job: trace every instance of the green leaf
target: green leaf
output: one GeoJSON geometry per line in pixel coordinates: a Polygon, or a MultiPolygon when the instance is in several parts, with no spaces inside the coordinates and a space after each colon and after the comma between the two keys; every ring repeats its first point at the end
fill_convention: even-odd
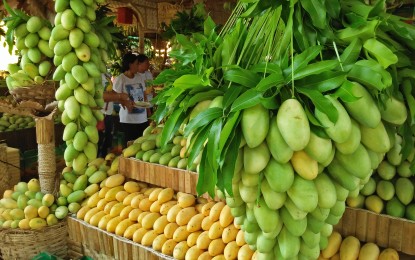
{"type": "Polygon", "coordinates": [[[239,68],[237,69],[232,69],[225,71],[224,78],[229,81],[232,82],[237,83],[243,86],[250,88],[252,88],[256,86],[260,80],[260,77],[255,73],[249,70],[239,68]]]}
{"type": "Polygon", "coordinates": [[[297,87],[296,90],[300,93],[301,93],[305,95],[309,98],[317,109],[326,114],[329,119],[334,123],[337,121],[338,117],[338,113],[331,101],[322,95],[319,91],[305,88],[301,87],[297,87]]]}
{"type": "Polygon", "coordinates": [[[269,110],[273,110],[278,108],[280,104],[278,102],[277,98],[275,97],[279,92],[278,90],[273,96],[265,98],[266,97],[262,98],[261,104],[265,107],[265,108],[269,110]]]}
{"type": "Polygon", "coordinates": [[[405,79],[402,83],[403,92],[407,106],[409,107],[410,117],[409,117],[411,125],[414,125],[415,121],[415,99],[413,95],[412,94],[413,88],[410,80],[409,79],[405,79]]]}
{"type": "Polygon", "coordinates": [[[15,17],[16,16],[17,16],[13,9],[10,7],[6,0],[3,0],[3,4],[6,10],[10,15],[15,17]]]}
{"type": "Polygon", "coordinates": [[[219,149],[218,147],[219,152],[222,152],[224,148],[227,141],[228,141],[229,137],[235,130],[235,129],[238,125],[241,118],[240,115],[240,111],[238,111],[230,114],[222,130],[219,143],[219,149]]]}
{"type": "Polygon", "coordinates": [[[328,0],[324,1],[325,5],[328,15],[332,18],[338,18],[340,14],[341,7],[339,1],[333,1],[328,0]]]}
{"type": "Polygon", "coordinates": [[[203,111],[190,121],[188,125],[186,126],[185,130],[184,135],[187,136],[193,131],[198,128],[206,125],[212,121],[223,116],[223,109],[218,107],[213,107],[203,111]]]}
{"type": "Polygon", "coordinates": [[[241,140],[242,136],[241,131],[237,131],[236,130],[235,135],[230,143],[226,153],[225,156],[224,164],[221,169],[222,175],[223,173],[224,185],[225,191],[231,196],[233,196],[232,183],[232,181],[234,174],[236,162],[238,155],[239,151],[239,147],[241,140]]]}
{"type": "Polygon", "coordinates": [[[210,100],[218,96],[223,95],[223,92],[219,90],[215,89],[214,89],[203,92],[198,93],[191,97],[188,103],[185,107],[185,109],[192,107],[198,103],[205,100],[210,100]]]}
{"type": "Polygon", "coordinates": [[[294,75],[295,75],[297,71],[306,68],[310,61],[314,60],[319,54],[322,50],[322,46],[317,45],[309,48],[304,51],[300,54],[296,55],[293,60],[293,64],[286,69],[284,71],[284,75],[285,74],[287,78],[292,76],[291,75],[292,71],[294,71],[294,75]]]}
{"type": "Polygon", "coordinates": [[[373,38],[366,40],[364,44],[363,45],[364,49],[375,58],[384,69],[388,68],[390,65],[395,64],[398,62],[398,57],[385,45],[379,41],[374,38],[373,38]]]}
{"type": "Polygon", "coordinates": [[[263,95],[262,93],[255,90],[256,89],[251,89],[247,91],[246,91],[236,99],[233,103],[231,107],[231,112],[234,112],[242,110],[256,105],[260,103],[262,99],[263,95]]]}
{"type": "Polygon", "coordinates": [[[399,132],[402,137],[402,148],[401,152],[402,156],[402,160],[406,160],[410,154],[411,154],[415,144],[414,143],[413,134],[411,129],[410,120],[406,120],[406,122],[400,127],[399,132]]]}
{"type": "Polygon", "coordinates": [[[305,1],[300,1],[300,2],[303,7],[308,13],[313,22],[313,25],[317,27],[318,28],[323,29],[327,27],[328,25],[326,17],[326,8],[324,5],[324,1],[316,0],[307,0],[305,1]]]}
{"type": "Polygon", "coordinates": [[[202,153],[200,167],[199,165],[199,170],[198,181],[196,187],[197,194],[200,196],[206,192],[207,192],[209,188],[213,185],[210,183],[214,181],[211,178],[209,170],[210,170],[207,159],[207,149],[204,149],[202,153]]]}
{"type": "Polygon", "coordinates": [[[294,80],[302,79],[303,78],[311,75],[318,74],[331,70],[335,68],[340,64],[337,60],[328,60],[326,61],[321,61],[310,64],[306,67],[297,71],[294,75],[294,80]]]}
{"type": "Polygon", "coordinates": [[[278,74],[282,74],[281,69],[281,68],[278,64],[272,63],[267,63],[263,62],[250,67],[250,69],[251,71],[256,73],[267,74],[273,74],[271,73],[278,74]]]}
{"type": "Polygon", "coordinates": [[[354,86],[353,83],[347,80],[342,84],[342,86],[341,87],[337,89],[337,90],[333,95],[334,97],[338,97],[339,98],[344,102],[353,102],[357,101],[360,97],[357,97],[353,95],[353,91],[352,90],[354,86]]]}
{"type": "Polygon", "coordinates": [[[355,38],[348,46],[343,52],[340,56],[340,58],[342,65],[346,66],[352,64],[353,64],[358,60],[362,47],[362,43],[360,39],[359,38],[355,38]]]}
{"type": "Polygon", "coordinates": [[[207,146],[207,160],[210,167],[210,182],[208,188],[208,192],[212,199],[215,197],[215,187],[217,180],[217,174],[219,166],[219,160],[220,154],[218,150],[218,146],[222,127],[222,118],[217,118],[213,123],[209,134],[207,146]]]}
{"type": "Polygon", "coordinates": [[[161,139],[161,146],[163,147],[171,140],[178,130],[180,126],[184,120],[187,114],[183,113],[183,108],[179,108],[173,112],[167,120],[163,129],[161,139]]]}
{"type": "Polygon", "coordinates": [[[210,129],[210,125],[206,125],[205,127],[201,128],[200,129],[192,138],[192,146],[191,144],[192,149],[190,151],[189,155],[188,162],[192,163],[202,150],[205,147],[203,146],[208,137],[208,136],[210,129]]]}
{"type": "Polygon", "coordinates": [[[226,91],[225,92],[223,102],[223,106],[224,110],[225,110],[230,107],[237,98],[242,91],[242,87],[240,86],[232,86],[226,91]]]}
{"type": "Polygon", "coordinates": [[[209,16],[205,19],[204,24],[204,34],[205,36],[209,36],[211,34],[215,32],[216,25],[212,18],[209,16]]]}
{"type": "Polygon", "coordinates": [[[179,88],[184,90],[200,86],[207,86],[203,81],[202,77],[200,75],[196,75],[189,74],[185,75],[184,75],[175,80],[173,84],[175,86],[173,87],[179,88]]]}
{"type": "Polygon", "coordinates": [[[154,120],[159,124],[167,114],[168,110],[166,103],[162,103],[158,105],[156,110],[152,117],[153,117],[154,120]]]}
{"type": "Polygon", "coordinates": [[[305,78],[296,83],[296,84],[301,86],[305,88],[315,89],[319,91],[320,92],[324,92],[333,90],[341,86],[346,79],[346,74],[345,72],[337,71],[326,71],[328,72],[324,72],[317,75],[313,75],[305,78]]]}
{"type": "Polygon", "coordinates": [[[308,119],[311,124],[310,127],[314,125],[315,126],[322,127],[322,126],[315,116],[310,110],[308,106],[305,106],[304,109],[308,119]]]}
{"type": "Polygon", "coordinates": [[[255,88],[258,91],[265,91],[269,89],[274,86],[278,86],[283,85],[285,81],[281,71],[280,70],[280,74],[276,73],[273,73],[266,77],[261,80],[255,88]]]}
{"type": "Polygon", "coordinates": [[[374,89],[383,90],[392,85],[392,78],[389,72],[382,68],[380,64],[375,61],[371,60],[360,60],[354,64],[348,75],[348,78],[358,82],[364,85],[372,87],[374,89]]]}

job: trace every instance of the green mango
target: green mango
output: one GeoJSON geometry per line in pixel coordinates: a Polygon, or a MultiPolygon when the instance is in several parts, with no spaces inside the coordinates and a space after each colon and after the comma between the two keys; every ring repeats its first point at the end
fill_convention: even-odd
{"type": "Polygon", "coordinates": [[[66,110],[68,117],[72,120],[77,120],[80,114],[80,105],[73,95],[69,97],[67,98],[65,102],[65,112],[66,110]]]}
{"type": "Polygon", "coordinates": [[[269,111],[264,107],[260,104],[246,109],[242,113],[241,126],[243,135],[246,141],[249,148],[254,148],[258,146],[263,143],[263,142],[267,136],[269,128],[269,122],[270,120],[269,115],[269,111]]]}
{"type": "Polygon", "coordinates": [[[263,179],[263,180],[261,184],[261,191],[264,198],[264,200],[268,207],[271,209],[277,210],[283,206],[286,200],[287,196],[285,192],[277,192],[271,189],[271,188],[267,180],[268,179],[263,179]]]}
{"type": "Polygon", "coordinates": [[[82,30],[78,28],[75,28],[70,31],[69,38],[70,45],[75,49],[79,47],[80,47],[84,40],[85,36],[82,30]]]}
{"type": "Polygon", "coordinates": [[[292,235],[297,236],[301,236],[305,231],[307,227],[307,218],[305,217],[301,219],[294,219],[289,212],[285,207],[282,207],[279,211],[279,215],[280,215],[285,227],[292,235]]]}
{"type": "Polygon", "coordinates": [[[271,154],[276,161],[282,163],[288,163],[291,158],[293,154],[292,150],[285,141],[282,136],[278,127],[277,121],[275,116],[270,119],[269,130],[266,139],[267,145],[271,153],[271,154]]]}
{"type": "Polygon", "coordinates": [[[272,189],[276,192],[285,192],[291,187],[294,180],[294,171],[290,163],[281,164],[272,158],[269,162],[264,171],[265,177],[271,189],[272,189]]]}
{"type": "Polygon", "coordinates": [[[344,154],[351,154],[355,152],[358,148],[360,144],[361,138],[360,128],[356,121],[352,120],[352,128],[350,136],[347,141],[346,141],[342,143],[337,143],[335,142],[336,149],[340,152],[344,154]]]}
{"type": "Polygon", "coordinates": [[[90,31],[91,32],[85,33],[84,37],[84,41],[88,46],[92,48],[96,48],[99,47],[99,38],[94,32],[90,31]]]}
{"type": "Polygon", "coordinates": [[[36,16],[33,16],[28,19],[26,24],[27,30],[28,32],[33,33],[37,33],[43,26],[43,21],[40,17],[36,16]]]}
{"type": "Polygon", "coordinates": [[[75,65],[72,69],[71,71],[72,75],[76,80],[79,84],[83,84],[87,82],[88,80],[88,73],[84,68],[83,66],[79,65],[75,65]]]}
{"type": "Polygon", "coordinates": [[[254,174],[261,172],[267,165],[270,160],[271,155],[265,142],[264,142],[259,145],[253,148],[248,147],[250,146],[245,146],[244,149],[244,168],[247,173],[254,174]]]}
{"type": "Polygon", "coordinates": [[[67,9],[63,11],[61,15],[61,24],[63,28],[70,31],[71,30],[75,28],[77,19],[76,15],[73,10],[69,9],[67,9]]]}
{"type": "Polygon", "coordinates": [[[375,128],[369,128],[362,125],[360,126],[361,134],[361,142],[369,149],[375,152],[380,153],[386,153],[391,149],[391,145],[389,137],[384,125],[381,121],[375,128]]]}
{"type": "Polygon", "coordinates": [[[290,233],[286,227],[283,227],[280,233],[277,238],[280,252],[282,257],[285,258],[292,258],[297,256],[300,250],[301,241],[299,236],[294,236],[294,235],[290,233]]]}
{"type": "Polygon", "coordinates": [[[275,210],[269,208],[266,203],[263,197],[260,197],[258,205],[254,205],[254,214],[259,226],[263,232],[264,232],[268,233],[273,231],[275,223],[277,223],[281,221],[280,214],[275,210]]]}
{"type": "Polygon", "coordinates": [[[74,52],[70,52],[63,56],[62,62],[62,66],[64,70],[68,73],[71,72],[72,68],[76,65],[78,65],[78,61],[79,63],[77,56],[74,52]]]}
{"type": "Polygon", "coordinates": [[[47,26],[43,26],[38,32],[38,34],[42,40],[49,41],[49,40],[51,36],[51,29],[47,26]]]}
{"type": "Polygon", "coordinates": [[[65,56],[67,54],[71,52],[72,48],[70,44],[68,39],[64,39],[57,42],[54,48],[54,51],[55,55],[61,56],[65,56]]]}
{"type": "Polygon", "coordinates": [[[311,158],[319,163],[323,163],[327,161],[330,157],[332,153],[333,147],[332,142],[330,139],[322,138],[318,136],[314,133],[310,131],[310,139],[308,144],[307,145],[304,149],[304,150],[311,158]]]}
{"type": "Polygon", "coordinates": [[[298,175],[295,175],[294,180],[291,187],[287,190],[287,194],[296,206],[301,210],[307,212],[311,212],[317,207],[318,203],[318,193],[315,185],[313,181],[307,180],[298,175]]]}

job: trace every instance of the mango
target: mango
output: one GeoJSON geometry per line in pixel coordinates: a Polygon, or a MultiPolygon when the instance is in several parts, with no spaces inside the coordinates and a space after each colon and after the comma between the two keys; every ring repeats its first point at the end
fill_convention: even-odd
{"type": "Polygon", "coordinates": [[[281,134],[287,144],[293,151],[297,151],[302,150],[306,147],[310,139],[310,128],[308,119],[304,110],[302,106],[297,99],[288,99],[282,103],[278,111],[277,116],[277,124],[281,134]]]}
{"type": "Polygon", "coordinates": [[[320,238],[320,233],[315,233],[311,231],[308,227],[301,237],[302,239],[301,243],[302,242],[303,242],[309,246],[309,247],[313,247],[318,245],[320,238]]]}
{"type": "Polygon", "coordinates": [[[341,103],[336,99],[330,96],[324,96],[329,99],[337,111],[338,115],[338,120],[334,123],[327,117],[327,115],[320,111],[316,107],[315,111],[315,115],[325,129],[325,131],[330,138],[334,141],[338,143],[342,143],[347,141],[351,134],[352,126],[350,117],[345,109],[341,103]]]}
{"type": "MultiPolygon", "coordinates": [[[[84,68],[90,76],[95,78],[100,77],[101,73],[101,72],[98,68],[95,63],[91,62],[88,62],[90,58],[90,54],[88,53],[88,49],[86,49],[87,46],[83,48],[85,49],[81,49],[77,51],[77,54],[80,60],[84,59],[83,60],[84,62],[83,66],[84,68]],[[79,56],[82,55],[81,57],[79,56]]],[[[84,46],[82,44],[80,48],[84,46]]]]}
{"type": "Polygon", "coordinates": [[[300,237],[294,235],[290,233],[286,227],[283,227],[278,237],[277,236],[278,243],[278,247],[282,257],[285,258],[292,258],[298,255],[300,248],[301,240],[300,242],[300,237]]]}
{"type": "Polygon", "coordinates": [[[85,127],[84,131],[87,135],[88,136],[88,140],[93,143],[96,144],[98,143],[99,135],[97,130],[95,126],[89,126],[85,127]]]}
{"type": "Polygon", "coordinates": [[[70,6],[71,8],[78,17],[84,17],[86,13],[86,7],[83,1],[81,0],[71,0],[70,2],[70,6]]]}
{"type": "Polygon", "coordinates": [[[64,39],[59,41],[58,41],[54,47],[54,51],[55,55],[62,56],[63,56],[71,52],[72,48],[70,44],[68,39],[64,39]]]}
{"type": "Polygon", "coordinates": [[[307,227],[307,218],[298,219],[294,219],[289,212],[285,207],[282,207],[279,211],[282,220],[284,224],[284,226],[292,235],[297,236],[301,236],[305,231],[307,227]]]}
{"type": "Polygon", "coordinates": [[[379,110],[374,100],[369,92],[361,85],[359,83],[353,82],[352,94],[360,99],[353,102],[344,102],[344,105],[347,111],[351,116],[354,119],[360,124],[370,128],[374,128],[380,123],[381,119],[381,115],[379,110]]]}
{"type": "Polygon", "coordinates": [[[41,18],[37,16],[34,16],[30,17],[26,24],[27,30],[28,32],[32,33],[36,33],[42,28],[43,24],[43,22],[41,18]]]}
{"type": "Polygon", "coordinates": [[[371,195],[365,199],[365,206],[367,209],[379,214],[383,211],[384,205],[383,201],[382,200],[379,196],[375,195],[371,195]]]}
{"type": "Polygon", "coordinates": [[[70,33],[70,31],[63,28],[64,27],[60,24],[58,25],[56,25],[52,30],[51,35],[51,39],[52,39],[57,42],[56,43],[60,41],[68,38],[70,33]]]}
{"type": "Polygon", "coordinates": [[[360,144],[355,152],[351,154],[343,154],[340,152],[336,153],[336,158],[339,163],[351,174],[361,179],[366,179],[372,172],[371,165],[371,161],[369,156],[364,146],[360,144]]]}
{"type": "Polygon", "coordinates": [[[83,84],[87,82],[88,80],[88,73],[84,68],[84,67],[80,65],[76,65],[72,68],[71,72],[73,76],[79,84],[83,84]]]}
{"type": "Polygon", "coordinates": [[[271,158],[269,162],[264,171],[265,177],[269,184],[270,188],[276,192],[284,192],[288,190],[291,186],[294,180],[294,171],[290,163],[282,164],[271,158]]]}
{"type": "Polygon", "coordinates": [[[79,47],[80,47],[84,40],[84,34],[81,29],[77,28],[75,28],[70,31],[69,38],[70,45],[75,49],[79,47]]]}
{"type": "Polygon", "coordinates": [[[84,153],[79,153],[79,155],[72,161],[72,165],[74,172],[78,175],[80,175],[85,169],[87,165],[88,161],[88,159],[84,153]]]}
{"type": "Polygon", "coordinates": [[[389,151],[391,147],[390,138],[389,140],[388,134],[382,122],[381,122],[374,128],[369,128],[362,125],[360,126],[361,134],[361,142],[369,149],[375,152],[380,153],[385,153],[389,151]]]}
{"type": "Polygon", "coordinates": [[[352,126],[351,133],[347,141],[346,141],[342,143],[335,143],[336,148],[342,153],[345,154],[350,154],[356,151],[360,143],[361,139],[360,127],[359,126],[356,122],[357,121],[352,120],[352,126]]]}
{"type": "Polygon", "coordinates": [[[244,149],[244,168],[247,173],[254,174],[261,172],[267,165],[270,159],[270,153],[267,146],[265,142],[264,142],[253,148],[248,147],[250,146],[245,146],[244,149]]]}
{"type": "Polygon", "coordinates": [[[405,205],[396,197],[394,197],[386,203],[386,208],[385,206],[386,212],[386,214],[394,217],[398,217],[400,218],[404,217],[405,213],[405,205]]]}
{"type": "Polygon", "coordinates": [[[38,32],[39,37],[43,40],[48,41],[49,41],[49,40],[51,36],[51,29],[49,27],[45,26],[43,26],[38,32]]]}
{"type": "Polygon", "coordinates": [[[396,180],[395,187],[396,195],[401,202],[405,205],[407,205],[412,202],[412,201],[414,197],[414,185],[409,178],[399,178],[396,180]]]}
{"type": "Polygon", "coordinates": [[[61,15],[61,24],[63,28],[70,31],[71,30],[75,28],[76,24],[76,16],[73,10],[69,9],[67,9],[63,11],[61,15]]]}
{"type": "Polygon", "coordinates": [[[315,185],[318,193],[318,206],[321,208],[328,209],[332,208],[335,204],[337,200],[336,189],[332,181],[329,176],[324,173],[320,173],[314,180],[315,185]]]}
{"type": "Polygon", "coordinates": [[[16,27],[14,31],[14,34],[16,38],[23,38],[30,32],[27,29],[27,25],[26,23],[22,23],[16,27]]]}
{"type": "Polygon", "coordinates": [[[242,132],[245,139],[249,148],[254,148],[260,145],[265,139],[268,133],[269,127],[269,113],[267,109],[260,104],[246,109],[242,113],[241,126],[242,132]]]}
{"type": "Polygon", "coordinates": [[[401,125],[406,121],[407,117],[407,109],[404,103],[393,96],[384,101],[384,103],[379,106],[380,113],[383,120],[389,123],[396,125],[401,125]]]}
{"type": "Polygon", "coordinates": [[[69,6],[69,2],[65,0],[56,0],[55,3],[55,11],[58,12],[62,12],[68,8],[69,6]]]}
{"type": "Polygon", "coordinates": [[[310,138],[309,142],[305,148],[304,149],[304,150],[307,154],[309,156],[313,159],[319,163],[323,163],[327,161],[329,159],[332,152],[333,147],[332,143],[330,139],[322,138],[312,132],[310,132],[310,138]]]}
{"type": "Polygon", "coordinates": [[[305,179],[310,180],[311,180],[315,179],[318,173],[318,165],[317,161],[313,160],[308,154],[303,151],[295,151],[291,159],[291,163],[296,173],[298,174],[305,179]]]}
{"type": "Polygon", "coordinates": [[[40,48],[34,47],[28,50],[27,54],[31,62],[35,63],[39,63],[41,61],[42,55],[39,49],[40,48]]]}
{"type": "Polygon", "coordinates": [[[52,63],[51,65],[50,61],[44,60],[46,61],[42,61],[39,65],[39,75],[44,77],[48,75],[52,67],[52,63]]]}
{"type": "Polygon", "coordinates": [[[392,199],[395,194],[395,189],[393,183],[388,181],[382,180],[377,183],[376,190],[377,195],[382,199],[386,201],[392,199]]]}
{"type": "Polygon", "coordinates": [[[76,150],[73,146],[73,144],[69,144],[65,150],[64,155],[64,159],[66,160],[64,161],[71,162],[79,155],[79,151],[76,150]]]}
{"type": "Polygon", "coordinates": [[[84,17],[81,16],[77,18],[76,27],[80,29],[85,33],[89,33],[91,30],[91,24],[89,20],[84,17]]]}
{"type": "Polygon", "coordinates": [[[360,183],[360,179],[349,173],[337,160],[338,159],[334,159],[333,161],[327,168],[329,174],[336,182],[349,191],[355,190],[358,186],[360,183]]]}
{"type": "Polygon", "coordinates": [[[315,185],[313,181],[307,180],[298,175],[295,175],[293,184],[287,191],[288,196],[293,202],[300,210],[308,212],[312,212],[316,208],[318,204],[318,193],[315,185]],[[306,200],[303,198],[307,198],[306,200]]]}
{"type": "MultiPolygon", "coordinates": [[[[89,61],[91,56],[91,52],[89,46],[84,43],[83,42],[80,46],[75,49],[76,56],[79,57],[77,58],[83,62],[87,62],[89,61]]],[[[86,68],[85,65],[84,68],[86,68]]]]}
{"type": "Polygon", "coordinates": [[[63,69],[67,72],[71,72],[72,68],[76,65],[78,64],[78,60],[77,56],[74,52],[70,52],[63,56],[62,63],[62,65],[63,69]]]}
{"type": "Polygon", "coordinates": [[[32,63],[27,63],[25,64],[24,64],[23,68],[24,72],[28,75],[33,79],[37,76],[39,75],[38,67],[36,66],[32,63]]]}
{"type": "Polygon", "coordinates": [[[99,47],[99,38],[94,32],[90,31],[91,32],[85,33],[84,38],[84,43],[90,47],[92,48],[96,48],[99,47]]]}

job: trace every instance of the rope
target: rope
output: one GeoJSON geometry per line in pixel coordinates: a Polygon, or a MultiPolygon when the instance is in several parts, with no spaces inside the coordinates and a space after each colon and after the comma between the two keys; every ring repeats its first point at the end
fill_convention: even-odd
{"type": "Polygon", "coordinates": [[[55,146],[54,142],[47,144],[38,144],[38,165],[39,179],[42,193],[48,193],[53,194],[56,188],[56,180],[58,175],[56,173],[55,147],[55,146]]]}

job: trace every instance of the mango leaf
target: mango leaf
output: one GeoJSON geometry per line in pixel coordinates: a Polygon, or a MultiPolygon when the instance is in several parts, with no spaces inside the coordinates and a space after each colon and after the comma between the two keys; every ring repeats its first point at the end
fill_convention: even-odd
{"type": "Polygon", "coordinates": [[[301,87],[296,87],[296,90],[300,93],[306,95],[312,102],[317,109],[326,114],[330,121],[334,123],[337,121],[338,117],[338,113],[336,109],[329,99],[328,99],[322,95],[319,91],[301,87]]]}
{"type": "Polygon", "coordinates": [[[3,0],[3,4],[5,9],[10,15],[10,16],[15,17],[17,16],[14,10],[15,9],[12,9],[6,0],[3,0]]]}
{"type": "Polygon", "coordinates": [[[173,84],[175,86],[174,87],[183,89],[183,90],[196,87],[199,86],[209,86],[203,80],[202,76],[198,75],[189,74],[185,75],[184,75],[175,80],[173,84]]]}
{"type": "Polygon", "coordinates": [[[255,89],[251,89],[247,91],[246,91],[236,99],[233,103],[231,107],[231,112],[235,112],[241,110],[254,106],[261,102],[263,95],[262,93],[255,90],[255,89]]]}
{"type": "Polygon", "coordinates": [[[222,175],[223,173],[224,187],[226,192],[231,196],[233,196],[232,184],[232,180],[234,175],[235,168],[239,150],[239,146],[241,141],[242,136],[241,131],[236,131],[235,134],[230,143],[226,153],[223,167],[221,169],[222,175]]]}
{"type": "Polygon", "coordinates": [[[364,49],[372,56],[373,56],[384,69],[388,68],[390,65],[395,64],[398,62],[398,57],[385,45],[379,41],[374,38],[365,41],[363,45],[364,49]]]}
{"type": "Polygon", "coordinates": [[[166,115],[168,111],[166,104],[167,103],[160,103],[157,107],[157,108],[155,112],[152,117],[156,122],[158,125],[161,122],[166,115]]]}
{"type": "Polygon", "coordinates": [[[210,171],[210,184],[208,188],[208,192],[211,197],[214,198],[215,194],[215,186],[217,182],[217,173],[219,166],[219,160],[220,154],[217,148],[219,143],[220,135],[222,127],[222,120],[221,118],[217,118],[213,123],[209,134],[209,140],[207,144],[207,161],[209,165],[210,171]]]}
{"type": "Polygon", "coordinates": [[[330,138],[325,131],[323,127],[314,125],[310,125],[310,128],[312,132],[321,138],[327,139],[331,139],[330,138]]]}
{"type": "Polygon", "coordinates": [[[324,1],[316,0],[307,0],[305,1],[300,1],[300,2],[302,6],[308,13],[313,22],[313,25],[317,27],[318,28],[323,29],[328,26],[328,23],[326,17],[326,8],[324,5],[324,1]]]}
{"type": "Polygon", "coordinates": [[[314,60],[319,54],[322,50],[322,46],[316,45],[307,49],[300,54],[296,55],[293,60],[293,64],[286,69],[284,69],[284,74],[287,78],[292,76],[291,75],[293,69],[295,75],[298,70],[304,69],[304,68],[308,65],[310,61],[314,60]]]}
{"type": "Polygon", "coordinates": [[[276,86],[283,85],[285,81],[281,71],[280,70],[280,74],[276,73],[273,73],[266,77],[261,80],[255,88],[258,91],[265,91],[269,89],[274,86],[276,86]]]}
{"type": "Polygon", "coordinates": [[[190,121],[188,125],[186,126],[185,130],[184,135],[187,136],[193,131],[198,128],[204,126],[208,124],[214,120],[223,116],[223,109],[218,107],[214,107],[203,111],[190,121]]]}
{"type": "Polygon", "coordinates": [[[369,14],[369,17],[375,17],[379,15],[380,13],[384,13],[384,11],[386,8],[386,4],[385,0],[377,0],[375,4],[371,3],[372,7],[372,9],[369,14]]]}
{"type": "Polygon", "coordinates": [[[328,15],[332,18],[338,18],[340,14],[341,7],[339,1],[332,1],[327,0],[323,2],[326,4],[325,5],[328,15]]]}
{"type": "Polygon", "coordinates": [[[212,183],[213,181],[211,177],[210,170],[207,160],[207,149],[204,149],[202,153],[199,169],[198,181],[196,187],[197,194],[200,196],[207,192],[209,188],[213,185],[212,183]]]}
{"type": "Polygon", "coordinates": [[[192,138],[192,143],[190,151],[188,161],[190,165],[191,162],[192,164],[195,159],[200,153],[204,147],[203,146],[206,140],[207,140],[211,125],[207,125],[205,126],[196,132],[192,138]]]}
{"type": "Polygon", "coordinates": [[[374,88],[372,89],[377,89],[381,91],[392,85],[392,79],[390,73],[383,69],[378,63],[374,61],[364,60],[360,60],[354,64],[348,75],[348,78],[358,82],[362,84],[374,88]]]}
{"type": "Polygon", "coordinates": [[[183,68],[183,69],[178,70],[176,69],[171,69],[163,70],[156,78],[153,82],[154,85],[164,84],[167,82],[173,82],[181,76],[187,74],[191,73],[191,70],[187,69],[187,70],[183,68]]]}
{"type": "Polygon", "coordinates": [[[215,89],[212,89],[205,92],[202,92],[198,93],[191,97],[189,101],[185,107],[185,109],[192,107],[198,103],[205,100],[210,100],[214,98],[223,94],[223,92],[219,90],[215,89]]]}
{"type": "Polygon", "coordinates": [[[355,38],[343,52],[340,56],[340,58],[342,65],[346,66],[347,65],[353,64],[358,60],[362,47],[362,43],[360,39],[359,38],[355,38]]]}
{"type": "Polygon", "coordinates": [[[185,90],[178,88],[172,87],[174,88],[169,89],[168,93],[165,94],[169,96],[168,97],[166,101],[166,104],[169,106],[177,102],[178,97],[184,93],[185,91],[185,90]]]}
{"type": "Polygon", "coordinates": [[[339,98],[344,102],[353,102],[357,101],[360,97],[357,97],[353,95],[353,91],[352,90],[354,86],[353,83],[347,80],[342,84],[342,86],[341,87],[337,89],[337,91],[332,95],[335,97],[339,98]]]}
{"type": "Polygon", "coordinates": [[[232,69],[225,71],[224,78],[229,81],[234,82],[246,87],[251,88],[255,87],[258,83],[260,81],[260,77],[255,73],[249,70],[248,70],[240,68],[236,69],[232,69]]]}
{"type": "Polygon", "coordinates": [[[402,83],[403,92],[407,106],[409,107],[410,117],[410,121],[411,125],[414,125],[415,121],[415,99],[413,95],[412,94],[413,88],[410,80],[409,79],[405,79],[402,83]]]}
{"type": "Polygon", "coordinates": [[[226,91],[225,92],[223,102],[223,106],[224,110],[225,110],[230,107],[237,98],[242,91],[243,88],[244,87],[236,85],[238,86],[232,86],[226,91]]]}
{"type": "Polygon", "coordinates": [[[183,110],[183,108],[179,108],[173,112],[167,120],[164,126],[161,137],[161,146],[163,147],[171,140],[178,130],[180,126],[184,120],[186,116],[186,115],[183,110]]]}
{"type": "Polygon", "coordinates": [[[322,127],[322,126],[315,116],[310,110],[308,106],[304,106],[304,109],[308,119],[310,122],[311,123],[310,126],[314,125],[315,126],[322,127]]]}
{"type": "Polygon", "coordinates": [[[263,63],[260,63],[250,67],[250,69],[252,72],[264,74],[270,74],[274,73],[277,74],[281,74],[281,67],[278,65],[279,64],[262,62],[263,63]]]}
{"type": "Polygon", "coordinates": [[[228,141],[229,137],[234,131],[236,127],[237,127],[239,123],[241,118],[240,115],[240,111],[238,111],[230,114],[222,130],[219,143],[219,149],[218,147],[219,152],[222,152],[224,148],[227,141],[228,141]]]}
{"type": "Polygon", "coordinates": [[[262,98],[261,103],[265,108],[269,110],[273,110],[278,108],[280,104],[278,102],[277,98],[275,97],[279,92],[280,91],[276,92],[275,91],[275,95],[266,98],[262,98]]]}
{"type": "Polygon", "coordinates": [[[402,137],[402,148],[401,152],[402,156],[402,160],[406,160],[411,153],[413,149],[415,144],[414,143],[413,134],[411,128],[410,120],[406,120],[406,122],[400,127],[399,132],[402,137]]]}
{"type": "Polygon", "coordinates": [[[294,80],[296,80],[304,78],[311,75],[319,74],[323,72],[329,71],[335,68],[340,64],[337,60],[328,60],[326,61],[321,61],[310,64],[306,67],[297,71],[294,75],[294,80]]]}
{"type": "Polygon", "coordinates": [[[305,78],[297,82],[296,84],[301,86],[305,88],[316,89],[320,92],[324,92],[333,90],[337,88],[342,85],[346,78],[346,74],[345,72],[337,71],[326,71],[328,72],[324,72],[317,75],[313,75],[305,78]]]}

